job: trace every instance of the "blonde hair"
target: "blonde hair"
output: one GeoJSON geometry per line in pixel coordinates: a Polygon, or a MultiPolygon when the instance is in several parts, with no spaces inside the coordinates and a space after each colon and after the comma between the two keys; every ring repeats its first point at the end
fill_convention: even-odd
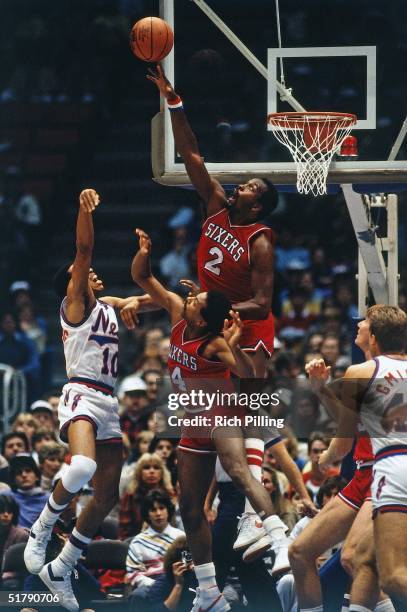
{"type": "Polygon", "coordinates": [[[173,489],[171,483],[171,479],[170,474],[158,454],[144,453],[139,459],[136,464],[134,470],[131,480],[127,488],[127,492],[133,495],[138,493],[145,494],[148,490],[146,486],[142,481],[141,476],[143,468],[150,463],[157,465],[161,471],[161,477],[160,481],[155,488],[161,488],[166,490],[171,496],[173,493],[173,489]]]}
{"type": "Polygon", "coordinates": [[[381,351],[386,352],[399,352],[404,353],[407,346],[407,315],[403,310],[396,306],[380,305],[375,305],[367,309],[366,318],[370,324],[370,333],[375,336],[381,351]]]}
{"type": "Polygon", "coordinates": [[[21,413],[23,414],[18,414],[13,423],[12,427],[12,431],[16,431],[16,428],[20,426],[26,425],[34,428],[34,431],[37,431],[39,429],[39,425],[37,420],[30,414],[26,413],[21,413]]]}

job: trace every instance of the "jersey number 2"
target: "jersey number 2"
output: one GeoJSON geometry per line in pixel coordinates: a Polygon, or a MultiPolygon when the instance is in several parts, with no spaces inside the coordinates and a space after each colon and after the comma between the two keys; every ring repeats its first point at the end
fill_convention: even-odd
{"type": "Polygon", "coordinates": [[[222,251],[217,247],[212,247],[209,251],[209,255],[215,255],[214,258],[205,263],[204,268],[208,270],[218,276],[219,276],[221,272],[220,268],[218,264],[222,263],[224,257],[222,251]]]}

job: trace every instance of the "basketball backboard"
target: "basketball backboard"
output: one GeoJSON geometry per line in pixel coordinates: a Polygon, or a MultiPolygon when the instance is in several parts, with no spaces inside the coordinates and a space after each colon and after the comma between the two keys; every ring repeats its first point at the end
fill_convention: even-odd
{"type": "MultiPolygon", "coordinates": [[[[160,0],[160,14],[174,27],[175,47],[163,64],[167,74],[183,98],[185,108],[209,171],[224,183],[238,183],[250,176],[269,176],[276,184],[291,185],[296,182],[295,166],[288,152],[267,128],[266,116],[269,112],[294,110],[293,103],[309,111],[331,111],[355,113],[359,121],[353,133],[358,138],[359,154],[357,161],[334,159],[328,179],[330,183],[395,183],[407,181],[407,142],[403,141],[393,161],[389,157],[407,114],[407,82],[403,55],[407,48],[404,30],[407,14],[407,5],[400,0],[386,3],[375,0],[366,3],[348,3],[338,0],[329,3],[329,12],[325,0],[280,0],[281,49],[279,45],[275,3],[268,0],[236,1],[212,0],[160,0]],[[281,87],[275,80],[281,81],[282,62],[286,88],[292,92],[291,104],[280,97],[281,87]]],[[[176,155],[168,110],[162,106],[162,112],[154,118],[152,154],[154,178],[164,184],[185,184],[189,182],[180,158],[176,155]]]]}

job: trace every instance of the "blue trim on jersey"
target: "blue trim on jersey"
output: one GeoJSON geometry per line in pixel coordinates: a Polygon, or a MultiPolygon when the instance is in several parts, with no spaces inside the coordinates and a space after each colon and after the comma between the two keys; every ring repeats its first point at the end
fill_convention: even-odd
{"type": "Polygon", "coordinates": [[[92,334],[88,337],[88,341],[94,340],[99,346],[103,346],[106,344],[118,344],[118,338],[103,335],[99,334],[92,334]]]}
{"type": "Polygon", "coordinates": [[[375,461],[377,461],[390,457],[401,455],[407,455],[407,445],[398,444],[396,445],[392,445],[385,447],[376,453],[375,457],[375,461]]]}
{"type": "Polygon", "coordinates": [[[107,394],[113,395],[114,388],[102,382],[90,379],[83,377],[73,377],[69,379],[69,383],[75,383],[82,384],[89,387],[107,394]]]}

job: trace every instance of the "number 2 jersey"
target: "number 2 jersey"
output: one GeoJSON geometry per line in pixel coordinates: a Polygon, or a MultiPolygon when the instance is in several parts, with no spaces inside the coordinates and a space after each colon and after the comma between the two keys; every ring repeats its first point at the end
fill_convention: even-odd
{"type": "Polygon", "coordinates": [[[118,350],[118,324],[114,308],[101,301],[97,300],[91,312],[84,320],[77,324],[73,324],[68,321],[65,310],[66,306],[66,297],[61,304],[60,316],[67,375],[70,382],[82,383],[96,390],[112,393],[117,376],[118,350]]]}
{"type": "Polygon", "coordinates": [[[227,208],[222,210],[207,218],[203,225],[197,252],[197,260],[200,285],[203,290],[217,290],[225,294],[232,303],[249,300],[253,297],[251,282],[250,242],[255,236],[264,233],[274,245],[274,234],[270,228],[260,223],[255,223],[248,225],[231,225],[227,208]]]}
{"type": "MultiPolygon", "coordinates": [[[[211,290],[217,290],[225,294],[232,303],[247,301],[253,298],[253,292],[251,278],[250,244],[254,238],[262,233],[274,244],[274,233],[270,228],[260,223],[239,226],[231,224],[228,209],[222,209],[217,213],[207,218],[203,225],[197,252],[198,275],[201,288],[206,291],[211,290]]],[[[259,347],[263,348],[267,355],[271,356],[274,346],[274,320],[271,311],[267,318],[258,320],[244,319],[240,346],[247,351],[256,351],[259,347]]]]}

